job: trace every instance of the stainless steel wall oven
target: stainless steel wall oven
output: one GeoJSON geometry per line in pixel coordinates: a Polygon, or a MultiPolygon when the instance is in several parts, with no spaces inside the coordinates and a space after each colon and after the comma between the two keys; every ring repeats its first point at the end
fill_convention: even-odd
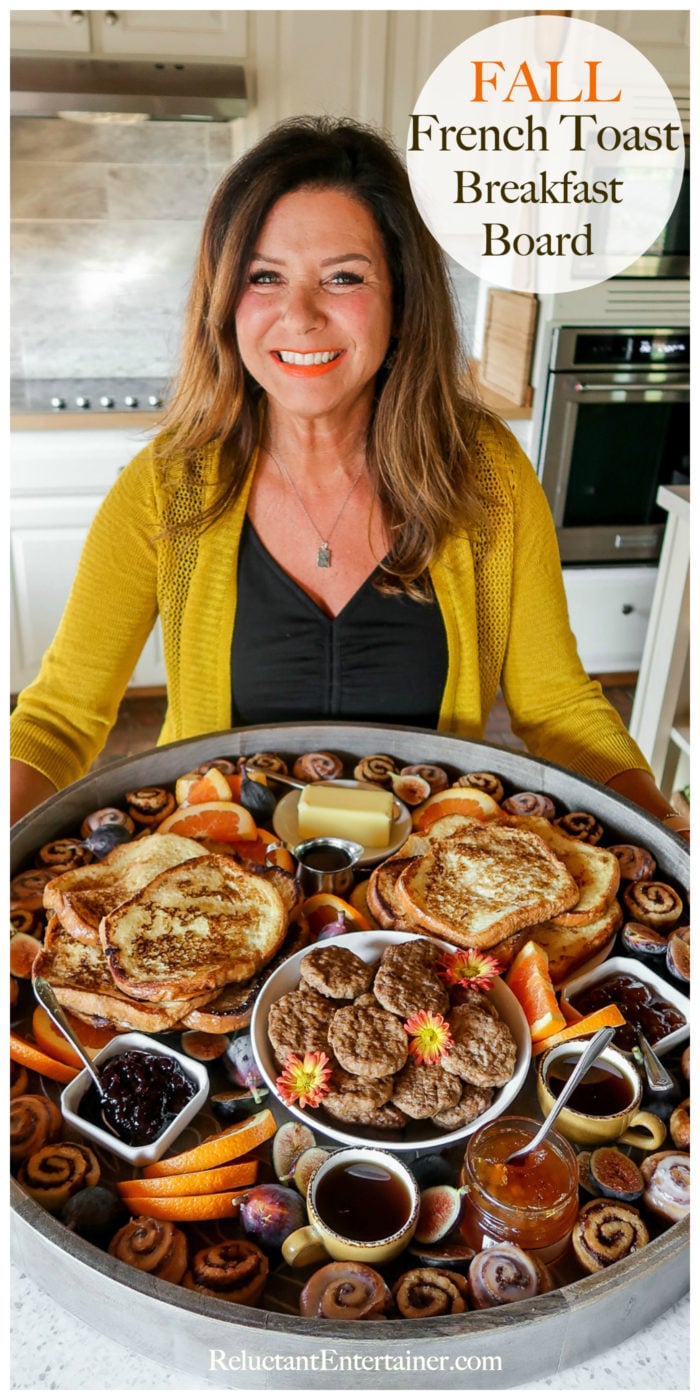
{"type": "Polygon", "coordinates": [[[660,485],[690,485],[689,441],[689,329],[560,327],[553,331],[537,469],[552,509],[563,563],[620,562],[658,558],[666,515],[655,504],[660,485]]]}

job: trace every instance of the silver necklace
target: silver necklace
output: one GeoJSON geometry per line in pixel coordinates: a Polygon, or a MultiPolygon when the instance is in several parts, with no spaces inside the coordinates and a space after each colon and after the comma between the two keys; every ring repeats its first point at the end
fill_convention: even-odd
{"type": "Polygon", "coordinates": [[[365,468],[364,462],[352,483],[348,492],[332,524],[325,537],[323,533],[316,524],[286,467],[268,445],[266,449],[283,477],[287,481],[315,532],[319,537],[321,543],[317,551],[316,564],[318,568],[327,568],[331,566],[332,557],[329,545],[332,536],[347,506],[365,468]]]}

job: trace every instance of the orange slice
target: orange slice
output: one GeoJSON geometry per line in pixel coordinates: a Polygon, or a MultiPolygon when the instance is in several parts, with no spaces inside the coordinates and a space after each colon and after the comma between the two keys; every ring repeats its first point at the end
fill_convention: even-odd
{"type": "Polygon", "coordinates": [[[547,951],[530,939],[516,956],[505,977],[506,983],[521,1005],[528,1021],[533,1042],[555,1034],[565,1027],[566,1019],[558,1005],[549,970],[547,951]]]}
{"type": "Polygon", "coordinates": [[[454,787],[434,794],[413,810],[412,823],[415,830],[423,830],[433,822],[445,816],[456,814],[484,821],[490,821],[502,814],[502,810],[492,797],[480,789],[465,787],[454,787]]]}
{"type": "Polygon", "coordinates": [[[256,1182],[259,1163],[255,1159],[230,1164],[204,1171],[184,1173],[152,1180],[135,1179],[116,1182],[116,1190],[123,1196],[144,1197],[144,1213],[147,1213],[147,1198],[187,1196],[217,1193],[251,1185],[256,1182]]]}
{"type": "Polygon", "coordinates": [[[81,1019],[75,1015],[65,1012],[67,1019],[86,1048],[91,1051],[97,1051],[106,1045],[120,1033],[118,1028],[108,1025],[94,1025],[81,1019]]]}
{"type": "Polygon", "coordinates": [[[338,922],[338,915],[343,912],[350,933],[370,929],[371,925],[365,919],[358,909],[338,896],[328,893],[318,893],[308,898],[302,906],[302,914],[306,916],[312,936],[316,937],[326,925],[338,922]]]}
{"type": "Polygon", "coordinates": [[[234,802],[217,800],[179,807],[157,827],[157,831],[161,834],[168,832],[196,840],[205,838],[231,844],[241,840],[254,840],[257,834],[257,828],[253,818],[245,808],[234,802]]]}
{"type": "Polygon", "coordinates": [[[178,1155],[144,1167],[143,1176],[149,1178],[199,1171],[220,1165],[245,1155],[274,1135],[278,1127],[270,1109],[264,1110],[206,1139],[196,1147],[178,1155]]]}
{"type": "Polygon", "coordinates": [[[247,1193],[240,1192],[233,1196],[229,1190],[224,1192],[201,1195],[147,1198],[141,1195],[123,1195],[122,1199],[130,1213],[137,1216],[146,1215],[156,1219],[171,1221],[200,1221],[233,1217],[238,1215],[241,1197],[247,1193]]]}
{"type": "Polygon", "coordinates": [[[366,928],[372,928],[374,921],[367,900],[367,893],[369,885],[369,878],[357,884],[352,891],[349,897],[349,901],[352,906],[360,915],[365,922],[366,928]]]}
{"type": "Polygon", "coordinates": [[[34,1044],[11,1031],[10,1036],[10,1056],[11,1060],[59,1082],[70,1083],[78,1071],[74,1068],[47,1055],[34,1044]]]}
{"type": "Polygon", "coordinates": [[[533,1046],[533,1053],[538,1055],[556,1046],[569,1040],[588,1035],[606,1027],[615,1027],[625,1023],[625,1018],[615,1004],[610,1004],[581,1018],[577,1021],[565,1026],[562,1030],[536,1042],[533,1046]]]}
{"type": "Polygon", "coordinates": [[[59,1029],[55,1025],[42,1006],[37,1006],[34,1010],[32,1017],[32,1032],[35,1040],[40,1049],[50,1057],[78,1070],[83,1068],[82,1062],[59,1029]]]}

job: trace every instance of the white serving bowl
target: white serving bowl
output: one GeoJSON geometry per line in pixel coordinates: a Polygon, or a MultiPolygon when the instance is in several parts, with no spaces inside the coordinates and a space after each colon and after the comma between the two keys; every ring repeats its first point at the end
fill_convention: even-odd
{"type": "Polygon", "coordinates": [[[622,957],[613,957],[598,967],[570,980],[562,989],[561,1000],[573,1008],[571,998],[584,989],[610,975],[623,974],[634,977],[649,987],[679,1010],[685,1018],[685,1025],[654,1042],[653,1047],[658,1054],[665,1054],[688,1038],[690,1029],[690,1001],[682,992],[639,960],[622,957]]]}
{"type": "Polygon", "coordinates": [[[61,1095],[61,1109],[64,1120],[86,1137],[135,1166],[155,1162],[162,1156],[207,1100],[209,1089],[209,1077],[205,1066],[179,1051],[136,1031],[116,1036],[94,1056],[93,1062],[97,1068],[118,1054],[131,1050],[141,1050],[176,1060],[196,1087],[195,1093],[160,1136],[147,1145],[129,1146],[108,1130],[106,1126],[98,1126],[81,1116],[78,1106],[93,1080],[85,1068],[66,1086],[61,1095]]]}
{"type": "MultiPolygon", "coordinates": [[[[496,1092],[489,1108],[466,1126],[456,1130],[441,1133],[434,1123],[414,1121],[400,1135],[373,1131],[368,1126],[353,1132],[351,1125],[337,1125],[320,1110],[303,1110],[294,1105],[288,1107],[288,1112],[318,1133],[348,1145],[387,1146],[393,1151],[413,1151],[426,1148],[441,1148],[464,1139],[485,1123],[502,1114],[515,1098],[526,1076],[531,1056],[531,1038],[524,1012],[508,987],[498,977],[488,996],[511,1031],[517,1043],[516,1065],[512,1078],[496,1092]]],[[[309,945],[285,961],[266,982],[255,1004],[250,1031],[254,1053],[265,1082],[276,1098],[276,1082],[279,1072],[267,1032],[268,1016],[273,1003],[299,986],[301,960],[314,945],[309,945]]],[[[324,940],[323,947],[336,945],[347,948],[367,963],[378,961],[386,947],[415,940],[419,936],[401,931],[371,930],[324,940]]],[[[447,951],[456,951],[450,944],[439,943],[447,951]]]]}

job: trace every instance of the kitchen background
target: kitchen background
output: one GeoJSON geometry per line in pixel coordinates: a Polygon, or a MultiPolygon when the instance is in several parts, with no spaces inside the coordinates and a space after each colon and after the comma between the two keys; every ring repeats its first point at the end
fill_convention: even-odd
{"type": "MultiPolygon", "coordinates": [[[[31,679],[58,620],[88,523],[115,473],[136,450],[156,421],[147,399],[159,397],[177,365],[181,322],[201,224],[210,195],[229,163],[275,121],[303,111],[345,113],[380,124],[404,146],[407,117],[424,81],[442,57],[470,34],[523,11],[13,11],[12,54],[214,62],[245,66],[247,115],[230,122],[164,121],[108,125],[21,116],[12,118],[12,522],[13,692],[31,679]],[[99,413],[75,405],[98,381],[115,408],[99,413]],[[64,412],[50,407],[51,397],[65,402],[64,412]]],[[[572,621],[587,668],[605,675],[627,720],[637,693],[637,735],[670,788],[684,780],[687,743],[686,704],[686,584],[677,579],[684,521],[674,548],[673,597],[660,598],[657,559],[574,561],[565,571],[572,621]],[[666,634],[670,607],[675,647],[671,656],[644,658],[663,605],[666,634]]],[[[528,348],[529,389],[522,402],[491,398],[537,463],[545,415],[551,340],[562,325],[687,328],[687,279],[629,277],[565,297],[541,299],[528,348]]],[[[617,31],[644,51],[665,77],[685,117],[688,105],[689,11],[571,11],[617,31]]],[[[478,362],[493,309],[486,286],[452,263],[466,346],[478,362]]],[[[137,688],[162,686],[162,660],[156,632],[133,678],[137,688]]],[[[513,743],[504,716],[495,715],[488,738],[513,743]]],[[[161,704],[157,697],[144,739],[150,744],[161,704]]]]}

